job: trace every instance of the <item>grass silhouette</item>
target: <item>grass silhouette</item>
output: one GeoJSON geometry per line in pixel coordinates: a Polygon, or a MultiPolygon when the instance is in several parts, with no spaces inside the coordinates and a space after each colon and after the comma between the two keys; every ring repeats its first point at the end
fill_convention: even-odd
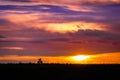
{"type": "MultiPolygon", "coordinates": [[[[78,80],[76,79],[81,80],[100,80],[98,79],[102,80],[106,79],[107,80],[109,79],[118,80],[120,79],[119,75],[120,69],[120,64],[56,64],[58,63],[54,64],[55,63],[47,64],[48,63],[44,64],[27,63],[14,64],[10,64],[11,63],[7,64],[0,64],[0,75],[2,76],[9,76],[9,78],[12,77],[11,79],[28,79],[26,80],[31,79],[37,80],[35,79],[42,80],[78,80]]],[[[3,77],[5,78],[7,77],[3,77]]]]}

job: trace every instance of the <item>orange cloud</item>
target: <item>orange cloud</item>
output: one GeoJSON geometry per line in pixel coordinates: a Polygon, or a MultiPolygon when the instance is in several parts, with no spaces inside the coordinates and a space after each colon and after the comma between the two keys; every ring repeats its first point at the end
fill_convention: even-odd
{"type": "Polygon", "coordinates": [[[4,49],[15,50],[24,50],[24,48],[22,47],[1,47],[0,49],[4,49]]]}
{"type": "MultiPolygon", "coordinates": [[[[43,29],[47,31],[54,32],[66,33],[67,32],[75,32],[79,30],[80,29],[84,30],[88,29],[95,30],[104,30],[103,27],[104,25],[96,23],[90,23],[82,21],[65,22],[63,22],[67,20],[61,19],[61,17],[57,16],[57,18],[60,18],[62,22],[59,22],[59,20],[49,20],[52,19],[54,15],[51,13],[40,13],[38,17],[38,13],[33,13],[35,14],[20,14],[22,15],[16,14],[10,14],[3,17],[4,18],[8,20],[14,24],[14,26],[17,26],[12,29],[14,29],[18,30],[26,28],[33,28],[39,30],[39,29],[43,29]],[[48,18],[50,19],[44,19],[45,17],[48,18]]],[[[101,17],[94,17],[97,19],[101,19],[101,17]]],[[[76,17],[78,16],[74,16],[72,17],[76,17]]],[[[63,15],[62,17],[64,17],[63,15]]],[[[10,26],[9,24],[8,26],[10,26]]]]}
{"type": "Polygon", "coordinates": [[[33,20],[37,20],[38,18],[38,17],[34,15],[36,14],[20,14],[22,15],[16,14],[8,14],[10,15],[5,15],[4,18],[10,20],[11,22],[18,23],[24,23],[28,22],[32,20],[33,22],[33,20]]]}
{"type": "Polygon", "coordinates": [[[45,30],[53,32],[58,32],[62,33],[71,32],[77,32],[79,30],[85,30],[89,29],[92,30],[103,30],[102,26],[104,26],[99,24],[93,23],[79,22],[72,22],[68,23],[60,23],[62,24],[56,23],[49,23],[46,25],[42,24],[47,27],[45,27],[45,30]]]}

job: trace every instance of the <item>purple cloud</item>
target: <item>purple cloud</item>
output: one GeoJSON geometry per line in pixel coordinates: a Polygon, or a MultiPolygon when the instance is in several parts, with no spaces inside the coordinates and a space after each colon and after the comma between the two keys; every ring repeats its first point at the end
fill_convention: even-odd
{"type": "MultiPolygon", "coordinates": [[[[7,50],[1,49],[0,51],[0,55],[16,55],[14,54],[21,55],[43,55],[48,56],[67,55],[71,55],[80,53],[81,54],[97,54],[104,53],[109,52],[107,53],[114,52],[120,52],[120,48],[119,50],[120,45],[119,40],[120,42],[120,28],[119,24],[120,18],[120,4],[118,3],[108,3],[110,4],[104,3],[99,4],[97,3],[93,3],[87,2],[81,3],[80,5],[76,4],[77,10],[71,8],[71,4],[62,5],[44,4],[34,4],[30,3],[29,5],[11,5],[13,4],[5,5],[0,5],[0,47],[7,47],[7,48],[11,46],[23,47],[25,49],[20,51],[19,50],[11,49],[5,49],[7,50]],[[82,23],[82,21],[87,28],[85,29],[79,29],[76,25],[78,25],[82,23]],[[89,29],[89,26],[87,23],[97,24],[91,28],[93,29],[89,29]],[[70,28],[76,28],[66,32],[64,33],[59,33],[70,28]],[[101,29],[96,29],[99,25],[101,29]],[[80,7],[86,8],[82,10],[81,9],[80,7]],[[84,11],[87,7],[88,11],[84,11]],[[72,23],[73,27],[70,27],[72,23]],[[61,31],[56,31],[59,30],[61,31]]],[[[14,1],[17,3],[22,2],[24,3],[29,2],[34,2],[30,0],[5,0],[11,2],[15,2],[14,1]]]]}
{"type": "MultiPolygon", "coordinates": [[[[46,31],[40,30],[28,29],[27,34],[30,34],[30,36],[27,35],[26,34],[26,31],[25,34],[23,29],[23,32],[19,30],[19,36],[21,33],[21,37],[23,34],[24,38],[25,36],[29,38],[31,38],[31,40],[21,41],[15,41],[15,40],[12,42],[0,42],[1,45],[2,43],[1,47],[4,47],[8,45],[23,47],[26,49],[19,52],[20,51],[17,51],[19,56],[21,54],[19,53],[24,53],[24,55],[40,55],[49,56],[66,55],[72,55],[72,51],[75,55],[76,50],[77,51],[80,53],[87,54],[93,54],[104,53],[109,52],[107,53],[114,52],[119,52],[120,43],[119,45],[120,37],[120,35],[114,33],[102,31],[96,30],[79,30],[78,32],[72,33],[70,32],[65,34],[57,33],[51,33],[46,31]],[[104,46],[106,47],[103,47],[104,46]]],[[[14,50],[6,50],[6,55],[9,52],[16,54],[15,52],[17,52],[14,50]]],[[[11,33],[10,31],[9,36],[11,33]]],[[[13,33],[17,34],[14,32],[13,32],[13,33]]]]}

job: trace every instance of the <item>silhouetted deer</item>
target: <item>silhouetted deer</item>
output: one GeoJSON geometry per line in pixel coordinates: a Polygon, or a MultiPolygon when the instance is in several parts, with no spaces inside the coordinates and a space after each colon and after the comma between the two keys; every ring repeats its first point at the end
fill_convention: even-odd
{"type": "Polygon", "coordinates": [[[43,64],[43,62],[40,57],[37,62],[37,64],[43,64]]]}

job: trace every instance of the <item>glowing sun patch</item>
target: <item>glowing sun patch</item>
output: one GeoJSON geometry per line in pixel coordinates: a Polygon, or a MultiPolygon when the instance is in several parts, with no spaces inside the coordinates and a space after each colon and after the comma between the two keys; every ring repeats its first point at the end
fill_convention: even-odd
{"type": "Polygon", "coordinates": [[[89,56],[83,55],[76,55],[78,56],[74,56],[71,58],[78,61],[85,60],[88,58],[89,58],[89,56]]]}

